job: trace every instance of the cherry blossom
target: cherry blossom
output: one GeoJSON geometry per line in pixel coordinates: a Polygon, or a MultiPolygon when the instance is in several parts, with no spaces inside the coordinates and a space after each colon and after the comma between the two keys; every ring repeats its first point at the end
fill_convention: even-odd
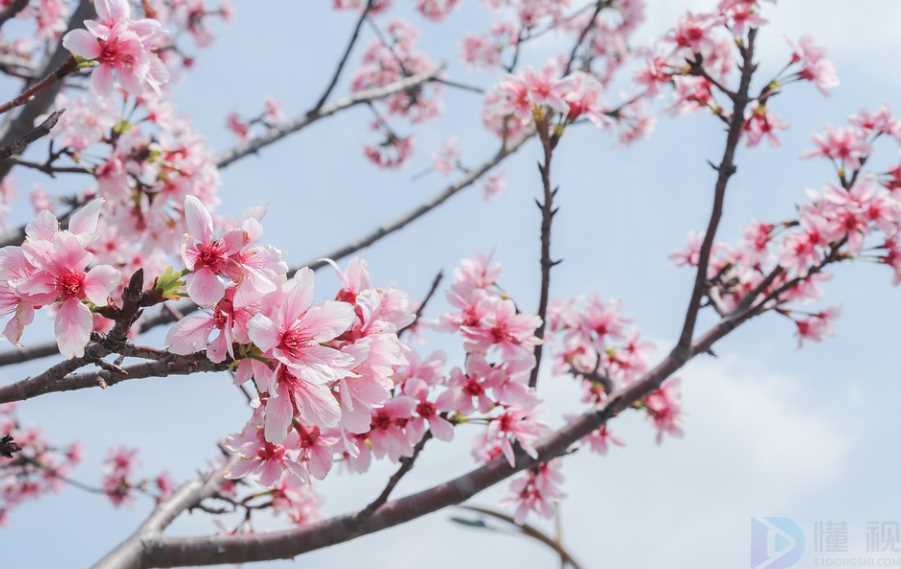
{"type": "Polygon", "coordinates": [[[157,94],[168,78],[167,70],[154,51],[160,47],[165,36],[158,21],[149,18],[137,20],[131,20],[131,8],[127,0],[94,0],[94,6],[99,19],[85,21],[86,30],[78,29],[70,31],[63,39],[63,46],[84,59],[97,61],[97,66],[92,73],[92,87],[98,95],[107,96],[112,92],[114,78],[118,78],[124,88],[135,96],[147,90],[157,94]]]}

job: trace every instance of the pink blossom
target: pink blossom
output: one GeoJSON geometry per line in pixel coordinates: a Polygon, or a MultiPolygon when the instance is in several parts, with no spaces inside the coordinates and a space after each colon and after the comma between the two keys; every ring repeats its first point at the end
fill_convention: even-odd
{"type": "Polygon", "coordinates": [[[665,434],[676,437],[681,437],[683,433],[680,424],[682,412],[679,389],[680,383],[677,378],[673,378],[647,396],[644,401],[646,411],[657,429],[656,441],[659,445],[665,434]]]}
{"type": "Polygon", "coordinates": [[[188,234],[182,248],[182,259],[190,273],[186,278],[188,286],[187,291],[192,300],[202,306],[212,306],[221,300],[225,293],[226,287],[219,277],[226,277],[238,283],[237,296],[240,303],[245,295],[251,296],[273,292],[284,268],[275,251],[252,245],[262,232],[259,221],[249,216],[240,227],[227,230],[220,237],[215,234],[212,216],[200,200],[189,194],[184,200],[184,213],[188,234]]]}
{"type": "Polygon", "coordinates": [[[93,262],[93,256],[86,247],[94,238],[102,201],[93,200],[71,216],[68,231],[59,231],[57,218],[48,212],[42,212],[26,229],[27,237],[21,248],[22,256],[17,255],[17,248],[10,248],[9,266],[20,279],[13,286],[20,299],[31,304],[52,304],[56,310],[55,331],[60,352],[67,357],[82,357],[93,327],[93,315],[83,301],[87,300],[98,306],[106,305],[109,296],[120,282],[120,272],[108,265],[97,265],[89,269],[85,268],[93,262]]]}
{"type": "Polygon", "coordinates": [[[861,167],[862,160],[871,153],[871,145],[865,140],[861,131],[850,128],[843,128],[839,129],[827,128],[823,133],[815,135],[813,139],[816,148],[805,153],[803,157],[825,157],[837,163],[840,167],[854,170],[861,167]]]}
{"type": "Polygon", "coordinates": [[[446,142],[434,156],[434,170],[443,174],[449,174],[456,170],[459,166],[461,153],[459,146],[459,141],[455,136],[446,142]]]}
{"type": "Polygon", "coordinates": [[[827,95],[833,89],[839,85],[839,79],[835,67],[825,56],[825,49],[815,46],[812,37],[805,35],[800,38],[797,45],[791,44],[793,49],[792,62],[800,64],[801,68],[797,75],[800,79],[813,82],[823,95],[827,95]]]}
{"type": "Polygon", "coordinates": [[[512,444],[515,440],[527,454],[533,458],[537,458],[537,451],[534,446],[546,429],[546,425],[534,417],[534,408],[527,408],[511,407],[504,410],[503,414],[490,420],[486,435],[486,440],[494,442],[498,444],[503,455],[511,466],[515,466],[515,455],[512,444]]]}
{"type": "Polygon", "coordinates": [[[623,441],[610,432],[608,426],[605,424],[591,433],[584,439],[588,444],[593,452],[603,455],[607,453],[612,445],[621,447],[625,445],[623,441]]]}
{"type": "Polygon", "coordinates": [[[497,173],[489,176],[483,186],[483,199],[486,201],[490,201],[497,198],[505,192],[507,188],[506,179],[502,173],[497,173]]]}
{"type": "Polygon", "coordinates": [[[796,334],[798,338],[798,346],[801,347],[804,341],[809,341],[820,342],[828,335],[832,334],[835,319],[840,315],[840,311],[838,307],[830,307],[804,318],[799,318],[795,320],[796,328],[796,334]]]}
{"type": "Polygon", "coordinates": [[[97,95],[108,96],[112,90],[114,77],[118,78],[124,88],[130,93],[137,96],[148,89],[157,94],[168,78],[166,69],[155,53],[164,36],[158,21],[151,19],[131,20],[130,6],[127,0],[95,0],[94,4],[99,20],[85,20],[87,30],[79,29],[70,31],[63,39],[63,45],[74,54],[89,60],[95,60],[98,64],[92,73],[92,86],[97,95]]]}
{"type": "Polygon", "coordinates": [[[414,441],[406,430],[406,426],[412,417],[418,401],[410,396],[401,395],[388,401],[381,407],[373,411],[371,422],[371,429],[368,436],[375,456],[380,458],[386,456],[393,462],[397,462],[402,456],[411,456],[413,452],[413,446],[418,439],[414,441]]]}
{"type": "Polygon", "coordinates": [[[561,460],[553,460],[528,470],[522,475],[511,482],[510,487],[511,494],[505,501],[514,503],[516,507],[514,515],[515,521],[519,524],[523,524],[529,512],[533,512],[546,518],[552,517],[557,508],[558,501],[565,496],[560,489],[564,479],[560,472],[561,460]]]}
{"type": "Polygon", "coordinates": [[[423,16],[434,22],[443,22],[447,17],[459,3],[459,0],[416,0],[416,8],[423,16]]]}
{"type": "Polygon", "coordinates": [[[238,454],[241,460],[227,472],[227,478],[239,479],[250,474],[258,475],[261,484],[271,487],[284,478],[293,478],[306,481],[306,472],[295,460],[299,439],[295,431],[288,432],[279,443],[269,441],[264,437],[260,411],[258,409],[241,433],[230,437],[226,442],[226,446],[238,454]]]}
{"type": "Polygon", "coordinates": [[[461,330],[466,340],[466,351],[483,353],[493,348],[499,349],[505,359],[512,360],[532,357],[531,349],[541,341],[534,334],[541,321],[540,316],[518,313],[513,301],[494,298],[484,298],[478,302],[486,310],[484,318],[476,326],[463,326],[461,330]]]}
{"type": "Polygon", "coordinates": [[[774,147],[779,147],[780,143],[774,132],[780,130],[784,130],[788,128],[788,123],[771,113],[766,107],[755,103],[749,111],[743,127],[746,138],[746,142],[747,146],[756,146],[761,140],[765,139],[774,147]]]}

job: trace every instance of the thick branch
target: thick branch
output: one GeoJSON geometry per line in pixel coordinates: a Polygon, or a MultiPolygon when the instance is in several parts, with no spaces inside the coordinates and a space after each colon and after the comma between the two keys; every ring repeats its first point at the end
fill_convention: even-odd
{"type": "Polygon", "coordinates": [[[229,463],[204,478],[199,478],[183,485],[170,497],[159,504],[155,510],[135,532],[115,549],[95,564],[92,569],[138,569],[142,567],[143,546],[142,539],[157,535],[169,526],[179,514],[193,507],[214,493],[219,487],[231,463],[229,463]]]}
{"type": "MultiPolygon", "coordinates": [[[[168,355],[162,359],[123,368],[124,374],[107,369],[77,374],[70,374],[74,369],[94,362],[76,358],[67,360],[32,378],[25,379],[12,384],[0,387],[0,403],[25,400],[53,392],[71,391],[88,388],[113,386],[118,383],[135,379],[165,377],[171,375],[188,375],[201,372],[225,371],[229,366],[225,363],[216,364],[209,361],[204,351],[196,354],[185,356],[168,355]]],[[[106,351],[98,343],[87,348],[101,352],[106,351]]]]}
{"type": "Polygon", "coordinates": [[[361,520],[356,513],[340,516],[297,529],[241,536],[215,535],[200,537],[160,537],[143,540],[145,555],[142,567],[171,567],[259,561],[288,558],[310,551],[345,542],[357,537],[413,520],[442,508],[460,503],[517,472],[565,454],[570,446],[651,393],[695,355],[707,352],[713,344],[757,313],[749,311],[732,319],[722,321],[705,334],[685,356],[674,351],[639,380],[609,399],[603,408],[585,414],[538,445],[538,459],[532,459],[522,451],[517,454],[515,468],[501,458],[454,479],[414,494],[386,503],[370,516],[361,520]]]}
{"type": "Polygon", "coordinates": [[[757,30],[752,28],[748,35],[748,46],[741,49],[743,59],[739,87],[736,94],[727,132],[727,138],[722,158],[716,169],[718,173],[714,191],[713,205],[708,224],[699,253],[699,259],[694,283],[679,340],[676,348],[685,352],[691,345],[701,303],[707,289],[707,272],[718,227],[722,217],[726,189],[730,178],[736,171],[734,159],[744,124],[745,110],[749,102],[749,93],[751,80],[755,67],[753,62],[754,48],[757,30]]]}

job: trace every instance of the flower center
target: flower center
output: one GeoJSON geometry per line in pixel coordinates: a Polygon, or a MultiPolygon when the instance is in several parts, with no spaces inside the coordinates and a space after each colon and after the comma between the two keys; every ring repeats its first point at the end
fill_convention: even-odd
{"type": "Polygon", "coordinates": [[[73,271],[67,271],[57,278],[56,286],[60,295],[64,298],[81,298],[83,294],[84,274],[73,271]]]}

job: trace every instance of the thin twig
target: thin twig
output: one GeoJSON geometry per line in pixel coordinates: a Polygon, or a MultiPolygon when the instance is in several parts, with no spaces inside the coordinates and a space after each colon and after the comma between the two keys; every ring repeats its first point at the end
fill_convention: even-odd
{"type": "MultiPolygon", "coordinates": [[[[462,505],[458,508],[502,521],[514,527],[523,535],[539,542],[550,548],[559,555],[564,564],[568,564],[574,569],[583,569],[582,565],[573,556],[561,543],[536,527],[528,524],[518,524],[515,519],[507,514],[489,508],[469,505],[462,505]]],[[[470,527],[475,527],[474,525],[465,524],[470,527]]]]}
{"type": "Polygon", "coordinates": [[[321,109],[336,86],[357,41],[364,21],[366,20],[374,4],[374,0],[367,0],[367,1],[353,29],[347,45],[325,90],[320,97],[317,102],[308,114],[315,114],[321,109]]]}
{"type": "Polygon", "coordinates": [[[417,458],[422,451],[425,445],[432,437],[431,431],[428,431],[416,445],[410,457],[401,457],[400,461],[401,465],[398,469],[391,477],[379,496],[370,503],[357,514],[357,520],[363,520],[369,517],[385,504],[393,491],[399,483],[413,467],[417,458]]]}
{"type": "Polygon", "coordinates": [[[443,271],[439,271],[435,276],[426,295],[420,303],[415,312],[414,319],[407,325],[401,328],[398,332],[398,336],[401,336],[410,330],[415,329],[419,322],[424,312],[426,307],[436,292],[444,276],[443,271]]]}
{"type": "Polygon", "coordinates": [[[239,159],[258,152],[262,149],[325,118],[352,107],[382,99],[417,86],[434,78],[443,71],[443,65],[429,71],[401,79],[388,85],[359,92],[329,105],[325,105],[320,108],[309,111],[266,132],[241,143],[221,155],[217,161],[217,167],[222,168],[227,167],[239,159]]]}
{"type": "Polygon", "coordinates": [[[48,88],[64,78],[78,69],[78,63],[74,57],[70,56],[59,68],[50,73],[40,80],[35,82],[29,86],[18,95],[12,99],[4,103],[0,104],[0,114],[5,113],[17,107],[24,105],[35,97],[36,94],[48,88]]]}

